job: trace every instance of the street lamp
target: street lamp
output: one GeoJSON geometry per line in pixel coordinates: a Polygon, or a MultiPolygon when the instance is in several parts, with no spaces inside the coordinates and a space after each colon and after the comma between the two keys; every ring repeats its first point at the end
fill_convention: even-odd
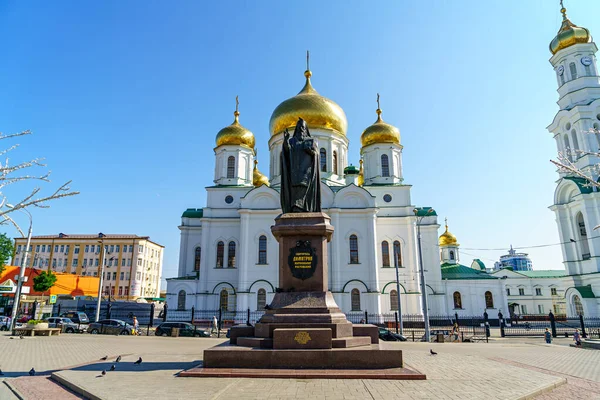
{"type": "Polygon", "coordinates": [[[423,262],[422,257],[421,235],[420,228],[422,220],[426,217],[435,215],[434,208],[415,208],[413,211],[416,217],[418,245],[418,252],[420,268],[420,282],[422,297],[422,304],[424,320],[425,334],[425,341],[430,342],[430,328],[428,315],[427,296],[423,262]]]}
{"type": "MultiPolygon", "coordinates": [[[[28,210],[24,208],[17,208],[24,212],[28,215],[30,223],[28,233],[24,255],[21,261],[21,263],[17,286],[13,303],[13,307],[11,315],[10,330],[14,328],[16,316],[18,310],[24,277],[26,269],[30,246],[32,234],[32,216],[28,210]]],[[[6,204],[6,208],[14,209],[15,207],[10,204],[6,204]]]]}
{"type": "Polygon", "coordinates": [[[104,246],[103,238],[97,242],[101,244],[100,253],[101,251],[100,260],[101,258],[100,267],[99,281],[98,292],[97,305],[95,317],[95,322],[98,322],[100,317],[101,299],[103,283],[104,271],[105,254],[106,254],[104,246]]]}
{"type": "Polygon", "coordinates": [[[396,275],[397,297],[398,314],[399,332],[403,336],[403,326],[402,309],[400,291],[399,275],[399,271],[400,257],[399,252],[397,252],[394,244],[394,258],[396,275]]]}

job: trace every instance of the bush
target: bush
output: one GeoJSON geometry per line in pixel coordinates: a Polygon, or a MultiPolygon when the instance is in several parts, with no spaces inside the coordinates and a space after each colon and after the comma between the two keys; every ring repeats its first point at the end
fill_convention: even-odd
{"type": "Polygon", "coordinates": [[[32,319],[31,321],[30,319],[27,323],[31,325],[38,325],[36,324],[47,322],[42,320],[37,320],[32,319]]]}

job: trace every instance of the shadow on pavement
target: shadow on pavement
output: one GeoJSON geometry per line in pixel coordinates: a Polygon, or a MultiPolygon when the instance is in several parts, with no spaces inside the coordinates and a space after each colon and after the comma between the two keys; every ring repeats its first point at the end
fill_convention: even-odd
{"type": "MultiPolygon", "coordinates": [[[[120,363],[107,362],[103,362],[86,365],[64,370],[77,371],[95,371],[99,372],[106,370],[108,374],[114,374],[120,372],[144,372],[162,370],[175,370],[179,371],[189,369],[202,363],[201,359],[188,362],[144,362],[140,365],[136,365],[132,362],[125,362],[121,361],[120,363]],[[111,365],[115,365],[116,369],[115,371],[110,371],[111,365]]],[[[57,371],[44,371],[50,373],[57,371]]]]}

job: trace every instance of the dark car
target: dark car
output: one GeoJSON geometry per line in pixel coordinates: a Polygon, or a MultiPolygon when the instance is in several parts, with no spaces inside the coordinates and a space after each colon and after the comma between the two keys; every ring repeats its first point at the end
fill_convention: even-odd
{"type": "Polygon", "coordinates": [[[86,331],[88,325],[84,325],[75,323],[68,318],[64,317],[50,317],[45,320],[48,322],[49,328],[61,328],[67,333],[81,333],[86,331]]]}
{"type": "Polygon", "coordinates": [[[60,317],[62,317],[69,318],[73,323],[80,324],[89,324],[90,321],[86,313],[78,311],[69,311],[67,312],[61,313],[60,317]]]}
{"type": "Polygon", "coordinates": [[[407,341],[406,337],[403,336],[399,334],[397,334],[387,329],[379,327],[379,339],[385,341],[407,341]]]}
{"type": "Polygon", "coordinates": [[[113,319],[105,319],[89,324],[87,331],[91,334],[103,334],[126,335],[131,335],[134,329],[133,326],[121,320],[113,319]]]}
{"type": "Polygon", "coordinates": [[[210,337],[210,332],[202,330],[189,323],[181,322],[164,322],[159,325],[156,329],[155,334],[157,336],[172,336],[172,328],[179,328],[179,336],[188,337],[210,337]]]}

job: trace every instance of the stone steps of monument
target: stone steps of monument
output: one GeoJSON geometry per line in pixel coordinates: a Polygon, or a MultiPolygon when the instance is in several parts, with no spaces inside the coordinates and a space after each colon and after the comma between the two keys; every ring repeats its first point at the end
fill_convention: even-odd
{"type": "Polygon", "coordinates": [[[371,346],[371,337],[364,337],[357,337],[335,338],[332,339],[332,348],[349,348],[363,346],[371,346]]]}
{"type": "Polygon", "coordinates": [[[237,346],[248,347],[266,349],[273,349],[273,339],[269,338],[255,337],[237,337],[237,346]]]}

